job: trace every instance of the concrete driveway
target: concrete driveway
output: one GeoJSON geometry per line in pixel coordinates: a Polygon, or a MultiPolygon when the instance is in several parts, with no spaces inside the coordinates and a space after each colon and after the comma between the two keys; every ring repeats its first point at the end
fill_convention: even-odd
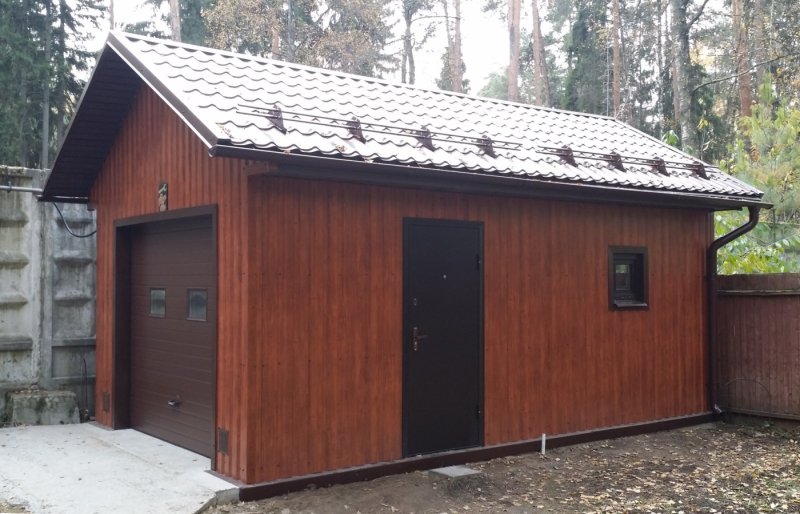
{"type": "Polygon", "coordinates": [[[218,497],[223,501],[238,498],[238,492],[233,484],[207,473],[210,466],[209,459],[133,430],[110,431],[93,424],[21,427],[0,429],[0,504],[19,505],[31,513],[162,513],[194,513],[218,497]]]}

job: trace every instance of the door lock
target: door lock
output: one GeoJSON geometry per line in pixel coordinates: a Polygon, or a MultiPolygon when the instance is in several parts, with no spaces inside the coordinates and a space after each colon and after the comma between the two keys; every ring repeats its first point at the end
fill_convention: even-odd
{"type": "Polygon", "coordinates": [[[418,351],[419,345],[420,340],[430,337],[426,334],[419,334],[419,329],[416,325],[412,329],[412,344],[414,352],[418,351]]]}
{"type": "Polygon", "coordinates": [[[181,405],[182,401],[179,395],[177,398],[169,400],[167,401],[168,406],[175,408],[179,407],[181,405]]]}

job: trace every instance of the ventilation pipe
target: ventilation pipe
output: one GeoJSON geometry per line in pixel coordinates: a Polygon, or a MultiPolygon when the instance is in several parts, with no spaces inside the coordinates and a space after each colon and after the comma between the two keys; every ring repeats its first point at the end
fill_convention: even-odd
{"type": "Polygon", "coordinates": [[[707,251],[707,301],[707,312],[709,384],[709,398],[712,409],[715,416],[723,412],[718,404],[718,377],[716,323],[717,289],[717,251],[722,247],[752,230],[758,224],[761,206],[748,206],[749,218],[746,223],[712,242],[707,251]]]}

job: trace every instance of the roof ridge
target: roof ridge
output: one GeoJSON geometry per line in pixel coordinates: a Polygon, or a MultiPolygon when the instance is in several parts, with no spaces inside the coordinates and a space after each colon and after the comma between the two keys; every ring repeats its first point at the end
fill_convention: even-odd
{"type": "Polygon", "coordinates": [[[524,103],[445,90],[413,84],[407,84],[383,78],[372,77],[296,63],[213,48],[192,44],[119,31],[111,31],[119,40],[132,39],[210,54],[216,54],[244,60],[248,60],[310,72],[326,74],[342,78],[371,82],[396,87],[465,99],[533,110],[587,117],[615,121],[620,121],[613,117],[600,114],[575,111],[524,103]]]}

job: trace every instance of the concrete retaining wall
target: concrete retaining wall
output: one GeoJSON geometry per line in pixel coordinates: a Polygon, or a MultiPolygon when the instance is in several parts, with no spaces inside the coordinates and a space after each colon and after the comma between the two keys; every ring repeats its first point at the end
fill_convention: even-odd
{"type": "MultiPolygon", "coordinates": [[[[53,205],[49,203],[39,203],[33,194],[18,192],[0,192],[0,417],[6,410],[7,392],[29,388],[69,390],[75,392],[81,410],[93,414],[95,364],[94,360],[95,332],[94,296],[95,292],[95,237],[79,239],[69,234],[53,205]]],[[[42,187],[47,174],[42,171],[0,166],[0,182],[21,187],[42,187]]],[[[67,223],[75,233],[84,234],[94,230],[94,216],[84,205],[60,205],[67,223]]]]}

